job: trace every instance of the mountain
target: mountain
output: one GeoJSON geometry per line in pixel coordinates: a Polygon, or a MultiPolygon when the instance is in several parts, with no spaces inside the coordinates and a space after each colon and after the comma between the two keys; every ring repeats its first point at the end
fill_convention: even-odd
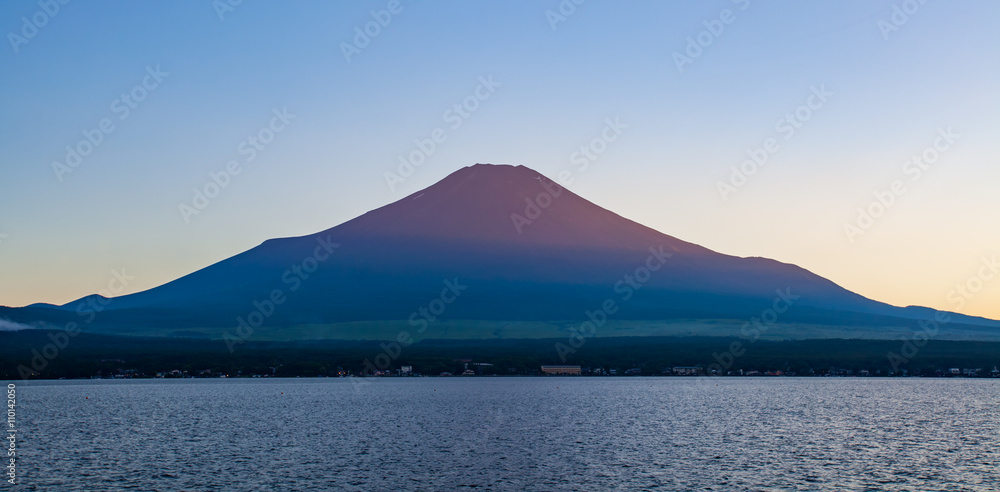
{"type": "MultiPolygon", "coordinates": [[[[868,299],[799,267],[764,258],[744,258],[722,254],[648,228],[591,203],[531,169],[521,166],[479,164],[458,170],[430,187],[334,227],[312,235],[268,240],[257,247],[150,290],[112,299],[92,296],[61,306],[43,305],[0,309],[0,317],[23,323],[56,325],[85,317],[85,330],[123,334],[204,336],[218,338],[245,320],[257,329],[254,336],[268,338],[393,338],[402,329],[426,328],[432,320],[444,327],[437,335],[469,338],[554,335],[589,318],[609,320],[601,327],[616,334],[684,334],[693,326],[724,326],[728,333],[757,316],[786,327],[781,333],[796,335],[795,329],[854,334],[859,337],[896,336],[914,328],[914,321],[934,316],[924,308],[899,308],[868,299]]],[[[948,327],[986,336],[998,336],[1000,322],[951,313],[948,327]]]]}

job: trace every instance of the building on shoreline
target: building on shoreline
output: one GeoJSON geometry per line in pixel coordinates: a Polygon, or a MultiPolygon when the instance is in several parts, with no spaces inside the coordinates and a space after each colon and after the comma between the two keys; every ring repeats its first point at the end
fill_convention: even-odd
{"type": "Polygon", "coordinates": [[[581,375],[581,366],[577,365],[542,365],[541,368],[542,373],[548,375],[581,375]]]}
{"type": "Polygon", "coordinates": [[[690,366],[676,366],[672,368],[673,374],[678,375],[686,375],[695,376],[703,374],[704,370],[700,367],[690,366]]]}

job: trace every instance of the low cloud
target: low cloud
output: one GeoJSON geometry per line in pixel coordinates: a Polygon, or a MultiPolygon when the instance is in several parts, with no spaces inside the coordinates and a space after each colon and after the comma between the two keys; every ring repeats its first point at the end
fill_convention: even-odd
{"type": "Polygon", "coordinates": [[[0,332],[7,331],[17,331],[21,330],[32,329],[33,327],[19,323],[4,319],[0,319],[0,332]]]}

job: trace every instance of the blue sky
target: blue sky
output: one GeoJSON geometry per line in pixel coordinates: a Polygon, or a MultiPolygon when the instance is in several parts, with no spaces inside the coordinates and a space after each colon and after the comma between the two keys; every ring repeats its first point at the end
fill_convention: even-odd
{"type": "Polygon", "coordinates": [[[574,170],[573,191],[605,207],[671,235],[729,254],[769,257],[800,265],[865,295],[898,305],[919,304],[1000,319],[1000,279],[982,278],[982,260],[999,254],[1000,170],[1000,32],[994,26],[1000,5],[992,2],[664,2],[402,2],[380,31],[347,59],[342,49],[391,2],[245,2],[219,14],[217,2],[69,2],[50,17],[45,2],[0,3],[0,28],[6,35],[0,59],[0,219],[0,305],[69,301],[104,288],[117,270],[134,276],[125,293],[153,287],[273,238],[320,231],[430,185],[458,168],[480,162],[524,164],[554,178],[561,170],[574,170]],[[390,189],[384,176],[438,127],[447,137],[405,181],[390,189]],[[718,186],[769,137],[780,146],[765,164],[724,200],[718,186]],[[242,169],[198,215],[184,217],[179,209],[234,159],[242,169]],[[115,127],[69,174],[53,170],[103,119],[115,127]],[[609,118],[627,127],[581,172],[573,160],[580,148],[599,138],[609,118]],[[906,188],[860,235],[845,231],[895,180],[906,188]],[[809,102],[814,88],[831,94],[789,138],[774,123],[809,102]],[[500,84],[454,129],[445,112],[474,95],[482,77],[500,84]],[[925,153],[947,129],[958,135],[916,179],[904,170],[911,155],[925,153]],[[248,162],[248,138],[273,125],[274,110],[293,115],[248,162]],[[699,34],[706,45],[679,70],[675,60],[699,34]],[[29,39],[22,18],[46,20],[29,39]],[[145,96],[124,114],[122,94],[145,96]],[[974,277],[975,293],[955,294],[974,277]]]}

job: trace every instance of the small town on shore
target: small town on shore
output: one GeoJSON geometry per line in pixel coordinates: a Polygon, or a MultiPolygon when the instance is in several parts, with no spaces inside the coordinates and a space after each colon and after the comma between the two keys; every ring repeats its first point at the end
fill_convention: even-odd
{"type": "MultiPolygon", "coordinates": [[[[339,367],[334,374],[293,375],[281,370],[282,366],[272,367],[262,373],[244,373],[240,371],[234,374],[210,369],[192,371],[176,369],[148,374],[134,369],[120,369],[114,372],[102,371],[89,379],[159,379],[182,378],[267,378],[290,377],[455,377],[539,376],[633,377],[640,376],[673,377],[926,377],[949,378],[1000,378],[1000,367],[995,366],[991,369],[977,368],[943,368],[930,371],[912,371],[905,369],[893,371],[836,368],[814,369],[804,372],[785,370],[731,370],[724,373],[701,366],[677,366],[664,368],[658,372],[644,371],[639,366],[626,369],[602,367],[583,367],[579,365],[542,365],[536,369],[522,370],[510,368],[505,372],[498,372],[493,364],[458,359],[464,369],[455,372],[447,371],[431,374],[415,371],[413,365],[404,365],[392,370],[370,371],[349,371],[339,367]]],[[[38,375],[43,380],[45,375],[38,375]]]]}

